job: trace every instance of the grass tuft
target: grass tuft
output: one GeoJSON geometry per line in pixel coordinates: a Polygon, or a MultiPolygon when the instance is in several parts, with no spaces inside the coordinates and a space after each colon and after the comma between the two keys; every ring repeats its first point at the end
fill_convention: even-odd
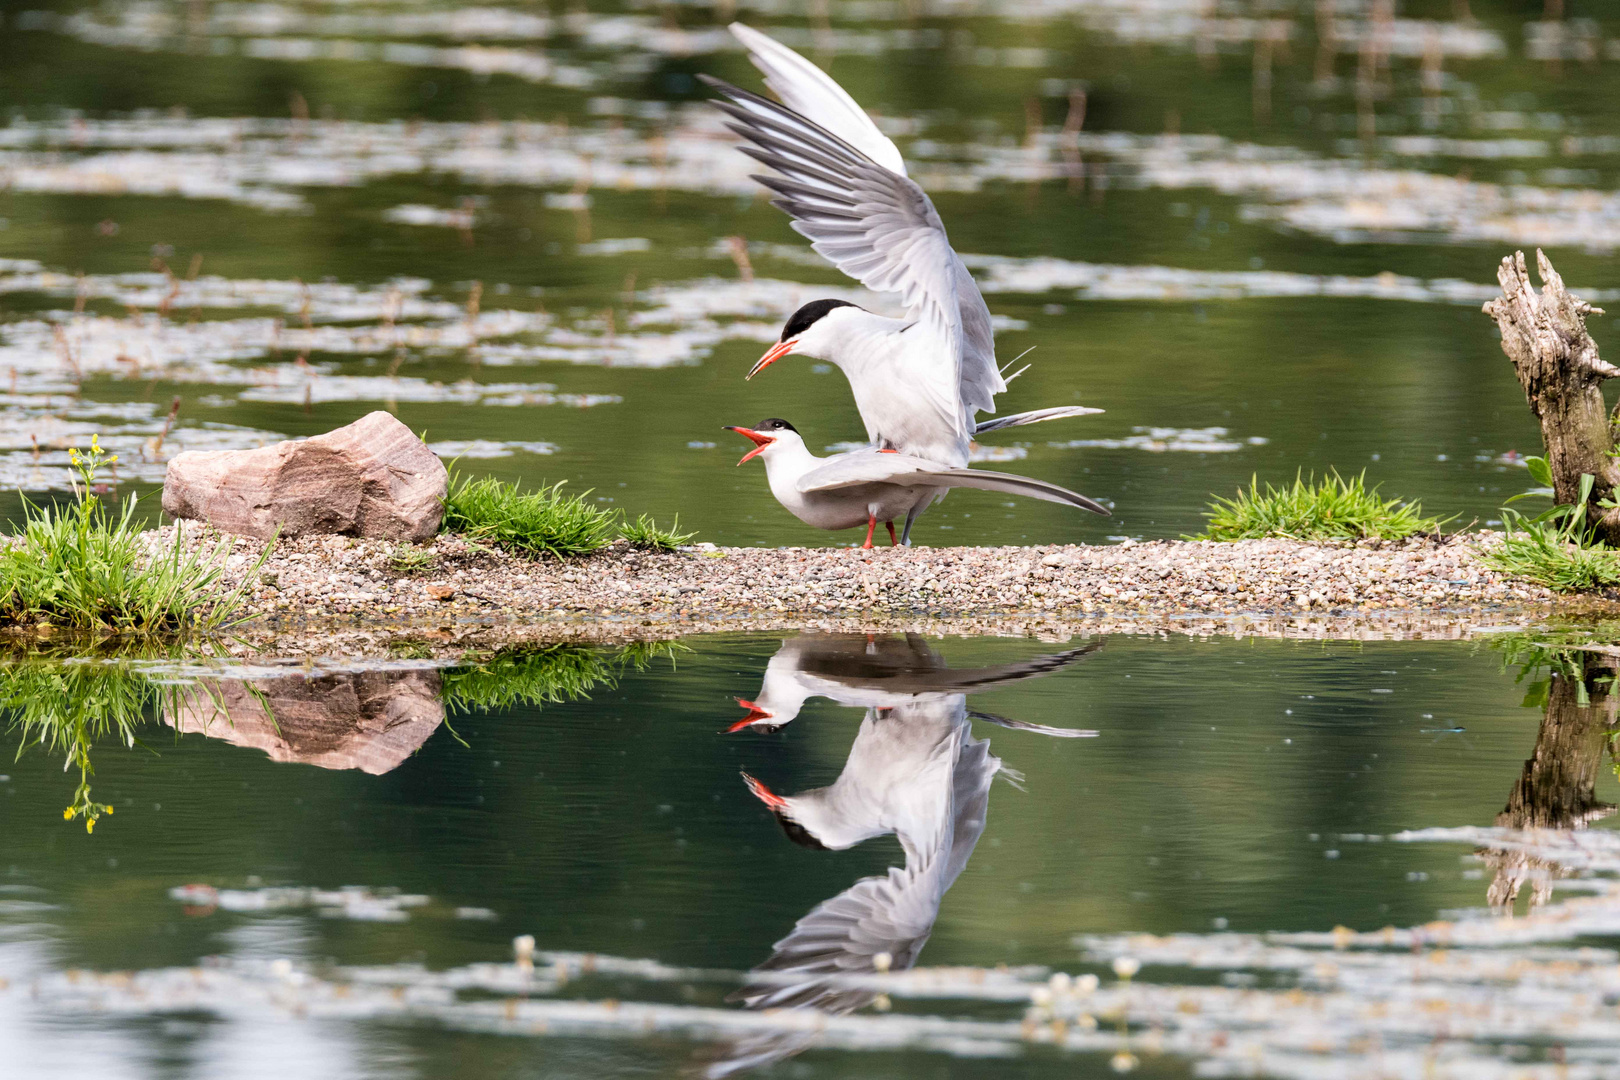
{"type": "Polygon", "coordinates": [[[1569,593],[1595,590],[1620,585],[1620,550],[1562,539],[1558,530],[1541,525],[1533,524],[1508,532],[1500,546],[1483,554],[1482,561],[1492,569],[1537,583],[1554,591],[1569,593]]]}
{"type": "Polygon", "coordinates": [[[658,552],[674,552],[682,545],[687,543],[697,534],[679,532],[678,514],[669,529],[660,528],[648,514],[642,514],[633,522],[626,517],[620,527],[620,536],[636,547],[658,552]]]}
{"type": "Polygon", "coordinates": [[[1526,579],[1558,592],[1583,592],[1620,585],[1620,549],[1608,547],[1596,540],[1587,526],[1587,505],[1594,479],[1589,475],[1582,477],[1581,497],[1575,506],[1561,506],[1532,519],[1511,508],[1503,508],[1505,534],[1501,545],[1484,554],[1481,561],[1494,570],[1526,579]]]}
{"type": "Polygon", "coordinates": [[[1210,521],[1205,531],[1192,539],[1227,541],[1276,537],[1308,541],[1378,539],[1397,540],[1421,533],[1437,532],[1445,521],[1421,515],[1421,503],[1378,497],[1377,488],[1365,488],[1364,473],[1347,480],[1335,472],[1319,480],[1297,474],[1293,484],[1277,487],[1267,484],[1263,492],[1254,478],[1248,491],[1240,488],[1235,498],[1216,498],[1204,516],[1210,521]]]}
{"type": "Polygon", "coordinates": [[[121,513],[113,516],[91,490],[97,468],[117,460],[104,454],[93,439],[91,452],[70,451],[82,483],[74,485],[78,500],[65,506],[39,507],[25,500],[22,535],[0,550],[0,623],[45,623],[78,630],[137,635],[158,635],[222,629],[234,623],[234,614],[270,552],[270,544],[236,590],[226,591],[221,584],[231,541],[187,551],[182,528],[177,527],[175,541],[168,551],[149,554],[142,542],[142,530],[135,520],[136,498],[127,499],[121,513]]]}
{"type": "Polygon", "coordinates": [[[522,492],[517,485],[486,477],[478,480],[452,475],[442,526],[445,530],[462,533],[468,538],[531,556],[549,555],[560,558],[592,555],[612,542],[616,515],[585,501],[589,491],[576,496],[562,493],[562,482],[533,492],[522,492]]]}

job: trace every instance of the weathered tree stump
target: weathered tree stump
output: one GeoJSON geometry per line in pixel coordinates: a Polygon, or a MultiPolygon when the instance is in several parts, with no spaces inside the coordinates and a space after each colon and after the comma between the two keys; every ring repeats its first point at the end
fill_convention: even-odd
{"type": "Polygon", "coordinates": [[[1514,367],[1532,412],[1538,418],[1554,484],[1555,502],[1572,505],[1579,500],[1583,473],[1595,477],[1587,518],[1596,535],[1608,544],[1620,546],[1620,509],[1604,510],[1597,504],[1612,498],[1620,480],[1620,468],[1614,457],[1619,411],[1611,418],[1602,394],[1602,381],[1620,375],[1620,369],[1600,360],[1597,346],[1585,326],[1586,316],[1604,312],[1569,294],[1543,251],[1536,251],[1543,287],[1539,295],[1530,282],[1523,251],[1502,260],[1498,276],[1504,295],[1485,304],[1482,310],[1496,321],[1502,333],[1502,348],[1514,367]]]}
{"type": "MultiPolygon", "coordinates": [[[[1534,749],[1495,824],[1510,829],[1581,829],[1615,812],[1615,806],[1597,800],[1595,789],[1610,735],[1620,714],[1620,698],[1611,693],[1617,665],[1615,657],[1580,651],[1571,661],[1577,669],[1553,671],[1544,716],[1534,749]]],[[[1554,879],[1570,872],[1521,850],[1480,852],[1495,874],[1487,898],[1493,908],[1510,909],[1524,882],[1532,883],[1530,907],[1538,907],[1550,899],[1554,879]]]]}

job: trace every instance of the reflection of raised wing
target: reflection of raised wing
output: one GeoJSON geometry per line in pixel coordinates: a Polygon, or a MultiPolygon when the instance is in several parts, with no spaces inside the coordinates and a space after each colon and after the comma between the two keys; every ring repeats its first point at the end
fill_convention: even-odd
{"type": "MultiPolygon", "coordinates": [[[[985,827],[990,783],[1003,766],[984,740],[973,738],[961,696],[868,712],[842,774],[834,785],[777,801],[777,816],[802,814],[804,830],[831,847],[846,847],[859,838],[894,831],[905,854],[905,865],[863,880],[809,911],[753,971],[760,976],[729,997],[751,1009],[812,1009],[840,1015],[862,1007],[874,999],[874,991],[844,985],[839,978],[910,969],[930,935],[944,895],[964,868],[985,827]]],[[[805,1049],[812,1035],[785,1032],[742,1041],[708,1075],[721,1077],[781,1059],[805,1049]]]]}

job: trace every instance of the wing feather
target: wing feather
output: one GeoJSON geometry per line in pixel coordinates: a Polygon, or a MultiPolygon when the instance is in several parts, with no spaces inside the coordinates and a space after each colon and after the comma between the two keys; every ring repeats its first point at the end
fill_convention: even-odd
{"type": "Polygon", "coordinates": [[[895,144],[881,132],[857,102],[825,73],[797,53],[764,34],[741,23],[731,23],[730,30],[749,51],[750,59],[765,77],[766,84],[789,108],[835,134],[877,163],[904,176],[906,171],[903,158],[895,144]]]}
{"type": "Polygon", "coordinates": [[[699,76],[727,99],[715,103],[728,115],[728,128],[753,144],[746,152],[780,176],[755,178],[778,196],[772,203],[793,218],[793,227],[838,268],[872,290],[898,294],[911,318],[939,337],[953,372],[954,386],[936,386],[923,370],[915,374],[928,397],[961,425],[964,438],[972,436],[974,413],[994,410],[994,395],[1007,388],[995,361],[991,316],[973,279],[949,243],[944,227],[928,195],[907,177],[898,150],[835,82],[800,56],[756,31],[734,24],[733,29],[785,104],[779,104],[709,76],[699,76]]]}

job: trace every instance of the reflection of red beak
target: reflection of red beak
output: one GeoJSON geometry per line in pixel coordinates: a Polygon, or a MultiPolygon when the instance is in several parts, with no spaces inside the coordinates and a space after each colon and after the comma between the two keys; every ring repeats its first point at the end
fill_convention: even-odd
{"type": "Polygon", "coordinates": [[[775,438],[750,429],[736,426],[729,426],[724,429],[736,432],[756,443],[755,448],[743,456],[738,462],[739,466],[759,454],[768,446],[775,441],[775,438]]]}
{"type": "Polygon", "coordinates": [[[751,379],[761,371],[782,357],[791,353],[797,342],[797,338],[786,341],[782,341],[775,344],[761,357],[747,374],[746,379],[751,379]]]}
{"type": "Polygon", "coordinates": [[[738,732],[761,720],[771,718],[772,714],[753,702],[746,699],[736,698],[737,704],[748,710],[748,714],[742,719],[730,726],[725,733],[729,734],[738,732]]]}
{"type": "Polygon", "coordinates": [[[750,791],[774,812],[782,809],[788,804],[786,799],[773,793],[763,784],[743,771],[742,776],[750,791]]]}

